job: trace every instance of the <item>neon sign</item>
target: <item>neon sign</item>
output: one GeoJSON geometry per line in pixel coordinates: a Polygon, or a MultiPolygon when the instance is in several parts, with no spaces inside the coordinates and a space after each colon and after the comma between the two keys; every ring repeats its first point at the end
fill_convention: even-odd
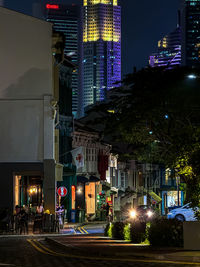
{"type": "Polygon", "coordinates": [[[46,9],[59,9],[59,5],[53,4],[46,4],[46,9]]]}

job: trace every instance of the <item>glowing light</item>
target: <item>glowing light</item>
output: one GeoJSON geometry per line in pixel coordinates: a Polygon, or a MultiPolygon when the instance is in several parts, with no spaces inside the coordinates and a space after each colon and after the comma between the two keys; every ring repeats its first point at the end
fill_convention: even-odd
{"type": "Polygon", "coordinates": [[[59,9],[59,5],[55,4],[46,4],[46,9],[59,9]]]}
{"type": "Polygon", "coordinates": [[[135,210],[131,210],[130,212],[130,216],[131,218],[135,218],[137,214],[135,210]]]}
{"type": "Polygon", "coordinates": [[[80,187],[78,187],[77,192],[79,194],[83,193],[82,192],[82,188],[80,187]]]}
{"type": "Polygon", "coordinates": [[[29,190],[29,193],[32,194],[36,194],[37,192],[37,187],[35,186],[31,186],[29,190]]]}
{"type": "Polygon", "coordinates": [[[166,119],[170,118],[169,117],[166,113],[165,118],[166,119]]]}
{"type": "Polygon", "coordinates": [[[152,211],[148,211],[147,214],[148,217],[152,217],[153,216],[153,212],[152,211]]]}
{"type": "Polygon", "coordinates": [[[115,6],[119,5],[118,4],[118,0],[112,0],[114,1],[108,0],[84,0],[84,6],[90,5],[103,4],[111,4],[115,6]]]}
{"type": "Polygon", "coordinates": [[[198,77],[194,74],[191,74],[187,76],[189,79],[196,79],[198,77]]]}

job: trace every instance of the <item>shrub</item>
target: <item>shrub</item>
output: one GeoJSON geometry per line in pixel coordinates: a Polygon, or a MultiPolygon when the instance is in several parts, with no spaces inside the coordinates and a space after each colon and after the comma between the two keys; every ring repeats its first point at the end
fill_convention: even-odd
{"type": "Polygon", "coordinates": [[[130,228],[130,224],[126,224],[124,227],[124,231],[123,232],[124,236],[124,240],[129,241],[131,241],[131,235],[130,228]]]}
{"type": "Polygon", "coordinates": [[[110,224],[108,223],[105,228],[104,231],[104,235],[107,236],[108,236],[108,232],[110,227],[110,224]]]}
{"type": "Polygon", "coordinates": [[[179,247],[183,246],[183,223],[175,219],[171,219],[169,220],[165,218],[159,218],[151,222],[151,224],[148,232],[148,236],[150,244],[154,246],[176,247],[179,247]]]}
{"type": "Polygon", "coordinates": [[[112,231],[113,227],[113,224],[112,223],[108,223],[105,228],[104,230],[104,234],[105,236],[113,238],[112,237],[112,233],[113,229],[112,231]]]}
{"type": "Polygon", "coordinates": [[[108,236],[116,239],[130,241],[134,243],[140,243],[145,241],[146,239],[146,225],[145,223],[137,222],[126,224],[125,224],[122,222],[117,222],[110,224],[112,223],[107,224],[104,232],[105,236],[108,236]]]}
{"type": "Polygon", "coordinates": [[[137,221],[133,223],[132,223],[130,227],[130,236],[131,242],[136,243],[140,243],[145,241],[146,237],[146,223],[142,223],[142,222],[137,221]]]}
{"type": "Polygon", "coordinates": [[[112,231],[112,238],[117,238],[115,239],[123,240],[124,238],[124,228],[125,224],[122,222],[115,222],[114,224],[113,222],[113,227],[111,231],[112,231]]]}

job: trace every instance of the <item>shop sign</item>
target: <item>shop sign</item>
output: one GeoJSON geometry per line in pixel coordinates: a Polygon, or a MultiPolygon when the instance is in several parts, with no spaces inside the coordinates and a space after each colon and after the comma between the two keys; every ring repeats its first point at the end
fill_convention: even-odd
{"type": "Polygon", "coordinates": [[[58,188],[57,192],[59,196],[64,197],[67,195],[67,188],[63,186],[62,186],[58,188]]]}

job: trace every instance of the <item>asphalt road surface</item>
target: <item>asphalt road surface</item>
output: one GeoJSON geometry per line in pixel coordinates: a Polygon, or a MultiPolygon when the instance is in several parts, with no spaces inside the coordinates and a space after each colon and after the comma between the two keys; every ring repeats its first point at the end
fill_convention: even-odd
{"type": "Polygon", "coordinates": [[[64,248],[55,244],[49,243],[45,238],[13,237],[0,237],[0,266],[8,266],[41,267],[59,267],[66,266],[73,267],[79,267],[118,266],[127,266],[144,267],[148,266],[155,267],[161,267],[168,266],[166,267],[185,266],[200,266],[193,263],[189,264],[184,263],[180,264],[180,263],[160,261],[143,259],[141,257],[137,259],[135,258],[130,259],[122,258],[117,259],[111,255],[108,257],[97,256],[91,255],[83,250],[77,244],[76,250],[78,250],[78,254],[73,250],[73,246],[69,241],[68,247],[64,248]]]}

